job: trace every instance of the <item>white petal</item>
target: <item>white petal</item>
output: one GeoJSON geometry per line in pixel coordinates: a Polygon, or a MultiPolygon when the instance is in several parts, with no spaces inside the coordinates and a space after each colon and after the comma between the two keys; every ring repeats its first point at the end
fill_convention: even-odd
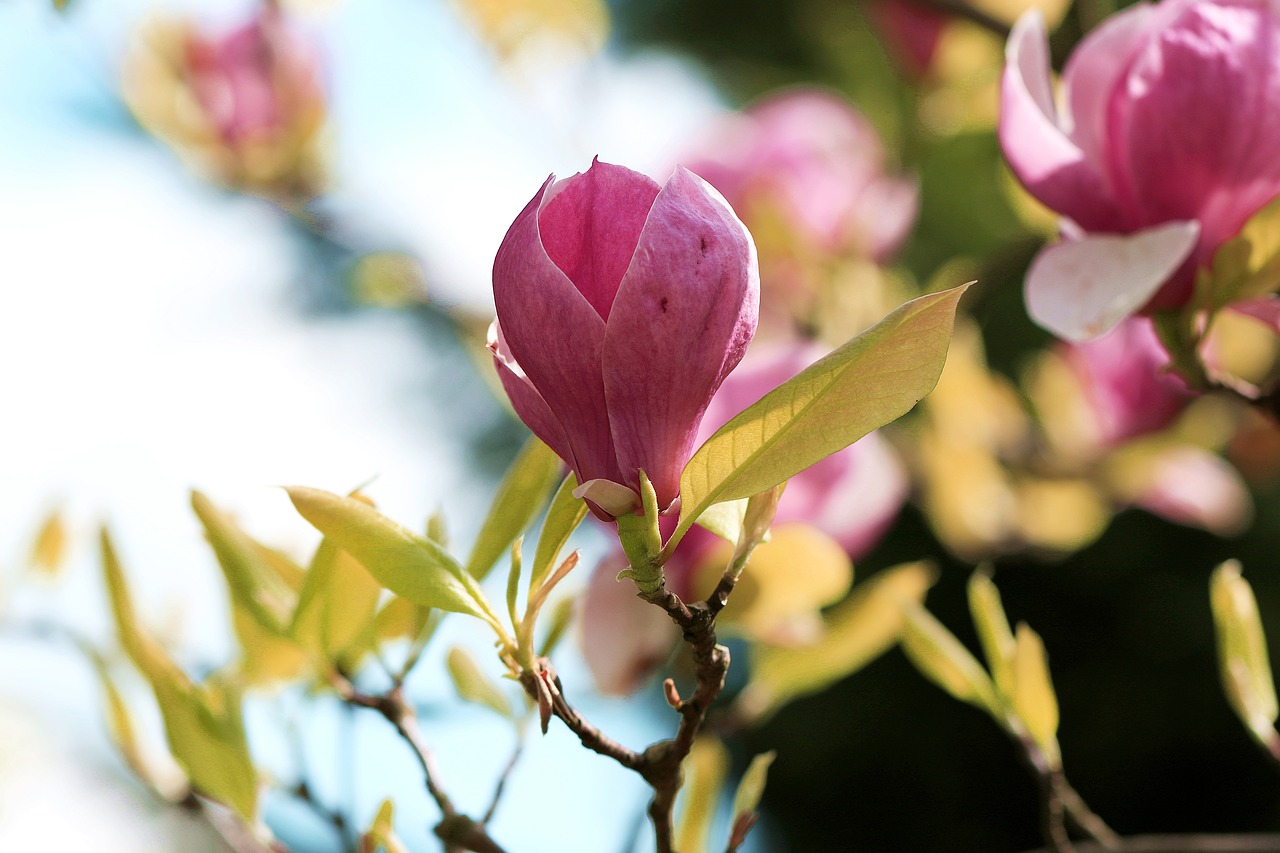
{"type": "Polygon", "coordinates": [[[1028,271],[1025,288],[1026,309],[1034,321],[1059,337],[1074,342],[1081,342],[1104,333],[1146,304],[1196,247],[1200,225],[1194,221],[1176,221],[1125,235],[1091,235],[1078,240],[1059,243],[1040,252],[1028,271]]]}

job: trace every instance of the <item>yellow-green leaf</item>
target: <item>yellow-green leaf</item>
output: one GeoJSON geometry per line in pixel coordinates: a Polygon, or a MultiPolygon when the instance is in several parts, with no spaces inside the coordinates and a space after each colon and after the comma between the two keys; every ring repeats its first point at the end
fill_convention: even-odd
{"type": "Polygon", "coordinates": [[[710,832],[730,764],[728,752],[721,741],[713,735],[704,735],[697,738],[684,765],[686,780],[680,791],[682,809],[677,829],[676,848],[687,853],[710,853],[710,832]]]}
{"type": "Polygon", "coordinates": [[[69,536],[61,507],[55,507],[46,515],[39,528],[31,548],[29,560],[32,567],[48,577],[56,576],[66,559],[69,536]]]}
{"type": "Polygon", "coordinates": [[[904,602],[903,609],[906,619],[901,638],[903,650],[921,673],[955,698],[986,710],[999,725],[1006,726],[1005,712],[989,676],[969,651],[940,622],[921,606],[904,602]]]}
{"type": "MultiPolygon", "coordinates": [[[[743,819],[756,813],[766,785],[768,771],[776,756],[774,750],[754,756],[736,791],[733,808],[733,819],[735,836],[739,831],[738,827],[743,825],[743,819]]],[[[746,829],[750,830],[748,822],[746,829]]]]}
{"type": "Polygon", "coordinates": [[[278,636],[284,636],[296,602],[295,594],[267,557],[262,546],[242,531],[229,517],[219,510],[200,492],[194,490],[191,495],[192,507],[200,520],[224,574],[232,599],[265,630],[278,636]]]}
{"type": "Polygon", "coordinates": [[[971,574],[967,589],[969,608],[986,658],[996,686],[1004,697],[1009,698],[1014,695],[1013,662],[1015,650],[1015,640],[1003,608],[1000,595],[989,574],[982,569],[971,574]]]}
{"type": "Polygon", "coordinates": [[[250,824],[256,820],[258,782],[242,724],[239,694],[225,683],[195,684],[138,623],[123,571],[108,533],[104,527],[101,536],[104,576],[121,643],[127,654],[150,683],[161,712],[170,751],[196,788],[202,793],[229,806],[250,824]]]}
{"type": "Polygon", "coordinates": [[[306,575],[290,630],[290,635],[331,662],[335,662],[366,633],[376,613],[382,587],[355,558],[326,538],[322,540],[316,551],[306,575]]]}
{"type": "Polygon", "coordinates": [[[1242,576],[1239,561],[1229,560],[1217,567],[1210,578],[1211,605],[1216,628],[1220,674],[1227,697],[1233,709],[1253,734],[1265,744],[1276,738],[1273,727],[1280,713],[1263,628],[1251,586],[1242,576]]]}
{"type": "Polygon", "coordinates": [[[1012,665],[1013,673],[1013,691],[1010,697],[1013,711],[1022,722],[1027,732],[1044,753],[1050,764],[1056,767],[1061,763],[1056,736],[1059,720],[1059,709],[1049,670],[1043,642],[1037,633],[1024,623],[1018,623],[1012,665]]]}
{"type": "Polygon", "coordinates": [[[482,670],[472,657],[460,647],[452,647],[447,654],[446,663],[449,674],[459,695],[463,700],[489,708],[504,717],[510,717],[511,709],[506,696],[482,670]]]}
{"type": "Polygon", "coordinates": [[[391,799],[385,799],[382,803],[369,830],[361,836],[359,847],[359,853],[374,853],[381,849],[386,853],[408,853],[408,850],[396,835],[393,828],[394,814],[394,807],[391,799]]]}
{"type": "Polygon", "coordinates": [[[586,516],[587,506],[585,501],[572,495],[578,484],[575,476],[571,472],[561,484],[551,502],[541,529],[530,579],[530,592],[536,592],[553,568],[569,538],[586,516]]]}
{"type": "Polygon", "coordinates": [[[696,521],[699,526],[720,537],[732,545],[739,541],[749,497],[736,500],[719,503],[707,508],[696,521]]]}
{"type": "Polygon", "coordinates": [[[291,487],[287,491],[299,513],[339,547],[350,553],[387,589],[419,605],[476,616],[501,631],[501,624],[473,577],[435,543],[419,537],[366,504],[357,500],[306,487],[291,487]]]}
{"type": "Polygon", "coordinates": [[[506,474],[481,529],[467,565],[467,570],[473,578],[483,579],[542,508],[550,491],[559,477],[561,462],[552,450],[535,437],[531,437],[506,474]]]}
{"type": "Polygon", "coordinates": [[[907,412],[934,387],[945,363],[957,302],[968,285],[917,298],[903,305],[872,327],[769,393],[718,430],[692,457],[681,475],[682,514],[674,541],[711,505],[764,492],[907,412]]]}
{"type": "Polygon", "coordinates": [[[929,563],[917,562],[896,566],[878,573],[855,588],[848,598],[825,614],[825,632],[815,644],[797,647],[755,646],[752,652],[751,681],[739,699],[739,709],[748,719],[755,719],[773,712],[791,700],[820,691],[858,670],[885,652],[897,641],[904,622],[901,605],[902,601],[921,602],[936,578],[936,572],[929,563]]]}

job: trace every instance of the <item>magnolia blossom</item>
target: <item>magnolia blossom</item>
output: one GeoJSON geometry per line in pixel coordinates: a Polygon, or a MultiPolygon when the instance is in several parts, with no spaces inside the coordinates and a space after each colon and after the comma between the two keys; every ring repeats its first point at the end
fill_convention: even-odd
{"type": "Polygon", "coordinates": [[[681,471],[691,455],[705,409],[721,382],[742,358],[757,324],[759,283],[755,246],[749,233],[720,194],[687,169],[678,168],[664,187],[629,169],[595,161],[588,171],[558,182],[551,176],[513,223],[496,255],[493,278],[497,318],[490,332],[490,346],[503,385],[519,417],[573,469],[594,512],[601,518],[613,518],[638,507],[639,472],[643,470],[654,485],[661,510],[669,509],[677,498],[681,471]]]}
{"type": "Polygon", "coordinates": [[[315,49],[292,28],[280,9],[268,3],[241,25],[227,32],[209,32],[188,21],[159,20],[143,31],[127,61],[124,74],[125,97],[141,123],[219,179],[237,187],[272,194],[307,195],[314,191],[318,171],[316,146],[325,115],[325,97],[320,59],[315,49]]]}
{"type": "Polygon", "coordinates": [[[1081,43],[1066,64],[1060,101],[1054,99],[1045,29],[1037,12],[1022,16],[1009,39],[1003,82],[999,135],[1007,160],[1017,177],[1036,198],[1063,216],[1064,241],[1042,252],[1029,271],[1026,284],[1027,307],[1035,320],[1061,337],[1079,341],[1100,334],[1134,312],[1179,307],[1189,298],[1195,272],[1262,207],[1280,193],[1280,51],[1280,16],[1272,0],[1166,0],[1159,4],[1142,3],[1113,15],[1081,43]]]}
{"type": "MultiPolygon", "coordinates": [[[[775,527],[798,523],[811,525],[855,560],[871,549],[891,525],[906,498],[909,484],[903,464],[881,435],[873,432],[854,444],[792,477],[780,499],[774,521],[775,527]]],[[[612,694],[633,692],[667,657],[680,635],[664,611],[636,598],[633,584],[617,582],[616,575],[626,567],[626,557],[616,550],[596,567],[583,600],[582,650],[600,691],[612,694]]],[[[754,350],[727,379],[708,407],[698,439],[705,439],[735,415],[824,354],[821,346],[793,341],[754,350]]],[[[696,526],[689,530],[663,569],[669,588],[683,596],[695,595],[694,578],[724,543],[716,536],[696,526]]],[[[659,519],[665,538],[674,530],[674,518],[659,519]]],[[[794,612],[778,613],[779,619],[794,619],[794,612]]],[[[808,567],[794,566],[797,579],[808,567]]]]}
{"type": "Polygon", "coordinates": [[[914,182],[885,174],[885,152],[873,126],[845,100],[821,89],[795,89],[761,100],[717,128],[702,146],[703,153],[690,166],[724,194],[755,228],[755,217],[778,217],[814,246],[826,252],[857,252],[881,261],[903,242],[916,216],[917,190],[914,182]]]}
{"type": "Polygon", "coordinates": [[[1180,414],[1193,395],[1182,379],[1169,371],[1169,356],[1161,344],[1149,319],[1136,316],[1123,321],[1106,334],[1081,344],[1063,346],[1062,354],[1075,375],[1091,408],[1100,445],[1113,447],[1129,439],[1165,428],[1180,414]]]}

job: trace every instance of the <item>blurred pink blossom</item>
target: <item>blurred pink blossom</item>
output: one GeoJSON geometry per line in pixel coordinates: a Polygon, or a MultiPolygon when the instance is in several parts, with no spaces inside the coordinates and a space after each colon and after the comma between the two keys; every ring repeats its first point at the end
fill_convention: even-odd
{"type": "Polygon", "coordinates": [[[1123,320],[1117,327],[1097,338],[1080,344],[1063,344],[1061,352],[1080,384],[1093,412],[1102,446],[1113,447],[1132,438],[1164,429],[1180,414],[1193,395],[1183,380],[1168,370],[1169,356],[1159,341],[1150,320],[1139,316],[1123,320]]]}
{"type": "Polygon", "coordinates": [[[754,229],[758,212],[780,213],[799,236],[825,252],[853,252],[880,260],[894,252],[906,237],[917,213],[917,188],[913,181],[885,174],[885,152],[874,128],[851,104],[834,94],[819,89],[795,89],[760,100],[715,128],[688,165],[721,191],[754,229]]]}
{"type": "Polygon", "coordinates": [[[694,448],[699,424],[713,394],[744,354],[757,324],[759,279],[753,239],[722,197],[693,173],[679,167],[664,187],[626,168],[594,161],[589,170],[558,182],[550,177],[513,223],[497,252],[492,279],[498,318],[490,332],[490,345],[501,380],[519,417],[573,469],[596,516],[608,520],[638,507],[639,471],[644,470],[654,485],[661,509],[669,508],[678,495],[680,473],[694,448]]]}
{"type": "Polygon", "coordinates": [[[1009,37],[998,135],[1013,172],[1034,196],[1064,217],[1064,241],[1043,251],[1029,270],[1026,286],[1028,309],[1035,320],[1063,338],[1079,340],[1099,334],[1133,312],[1179,307],[1189,298],[1195,269],[1208,263],[1217,249],[1280,192],[1280,15],[1273,0],[1166,0],[1158,4],[1139,3],[1110,17],[1081,43],[1065,65],[1060,106],[1054,101],[1045,28],[1037,12],[1022,16],[1009,37]]]}
{"type": "Polygon", "coordinates": [[[291,30],[276,6],[266,4],[254,18],[228,33],[218,35],[192,30],[186,39],[186,73],[189,86],[217,134],[227,145],[238,146],[254,141],[269,140],[290,131],[300,113],[323,108],[324,97],[318,56],[310,45],[291,30]]]}

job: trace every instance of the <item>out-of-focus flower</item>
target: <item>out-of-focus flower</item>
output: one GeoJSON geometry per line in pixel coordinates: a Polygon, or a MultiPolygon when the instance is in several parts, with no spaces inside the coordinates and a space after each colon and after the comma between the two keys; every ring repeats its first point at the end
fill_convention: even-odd
{"type": "MultiPolygon", "coordinates": [[[[789,338],[797,328],[809,333],[822,325],[831,290],[856,291],[861,299],[878,296],[861,312],[869,323],[903,300],[903,294],[884,295],[881,283],[858,271],[885,260],[901,245],[916,217],[917,189],[913,180],[888,175],[884,148],[872,125],[845,100],[822,89],[794,89],[764,99],[713,127],[688,159],[690,166],[726,195],[752,230],[760,249],[763,289],[762,324],[776,326],[789,338]]],[[[829,336],[841,340],[863,328],[858,324],[829,336]]]]}
{"type": "Polygon", "coordinates": [[[1166,0],[1158,5],[1140,4],[1112,16],[1085,39],[1066,63],[1060,108],[1055,104],[1045,31],[1039,15],[1027,14],[1017,24],[1008,42],[999,132],[1006,158],[1018,178],[1036,198],[1063,216],[1064,241],[1042,252],[1027,274],[1026,297],[1031,317],[1061,337],[1077,340],[1099,335],[1133,312],[1179,307],[1190,298],[1195,272],[1260,209],[1280,193],[1280,156],[1271,124],[1280,110],[1280,76],[1274,73],[1280,17],[1270,0],[1166,0]]]}
{"type": "Polygon", "coordinates": [[[637,507],[640,469],[652,480],[661,509],[669,509],[678,495],[680,472],[691,454],[705,408],[720,384],[741,359],[756,329],[760,280],[752,237],[722,197],[693,173],[679,167],[664,187],[628,168],[595,162],[588,171],[558,182],[550,177],[513,223],[496,255],[493,278],[497,318],[490,332],[490,347],[504,387],[519,417],[573,469],[594,512],[601,518],[613,518],[637,507]]]}
{"type": "Polygon", "coordinates": [[[1111,448],[1132,438],[1161,430],[1171,424],[1193,397],[1183,380],[1169,371],[1169,356],[1159,341],[1150,320],[1136,316],[1126,320],[1102,336],[1080,344],[1062,346],[1061,353],[1074,373],[1090,406],[1098,444],[1111,448]]]}
{"type": "Polygon", "coordinates": [[[164,139],[197,168],[229,186],[278,198],[304,201],[318,191],[321,180],[319,138],[326,112],[319,55],[291,26],[277,6],[268,3],[243,25],[224,33],[207,33],[189,21],[158,20],[143,29],[125,64],[123,82],[126,101],[144,127],[164,139]]]}
{"type": "Polygon", "coordinates": [[[832,93],[815,89],[795,89],[763,99],[728,120],[705,141],[705,155],[689,166],[724,194],[749,224],[759,217],[782,218],[810,245],[833,254],[851,251],[880,260],[892,253],[905,238],[916,216],[917,192],[915,182],[885,174],[885,151],[874,128],[852,105],[832,93]]]}
{"type": "MultiPolygon", "coordinates": [[[[720,621],[760,641],[791,643],[812,640],[820,627],[818,610],[844,594],[851,578],[850,558],[858,558],[871,549],[890,526],[906,498],[908,486],[905,468],[886,440],[875,432],[790,479],[774,517],[775,540],[758,547],[720,621]]],[[[637,598],[631,584],[615,581],[616,574],[626,567],[625,558],[618,552],[599,564],[583,601],[583,652],[601,690],[608,693],[631,693],[668,655],[679,634],[663,611],[637,598]]],[[[756,349],[726,380],[708,407],[699,438],[703,439],[782,382],[797,374],[824,353],[819,345],[795,342],[756,349]]],[[[708,594],[732,552],[730,544],[697,526],[689,530],[663,569],[669,587],[683,596],[708,594]]],[[[674,529],[674,519],[661,519],[664,535],[674,529]]]]}

